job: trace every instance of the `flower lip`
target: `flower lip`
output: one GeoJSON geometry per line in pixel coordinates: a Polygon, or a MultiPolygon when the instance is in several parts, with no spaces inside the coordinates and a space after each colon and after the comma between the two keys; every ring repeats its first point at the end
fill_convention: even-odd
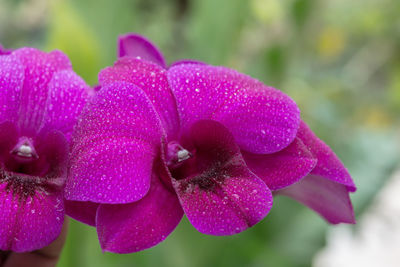
{"type": "Polygon", "coordinates": [[[43,186],[45,185],[45,178],[40,177],[38,176],[34,176],[22,173],[12,172],[13,171],[0,170],[0,183],[7,183],[6,190],[11,192],[21,200],[23,200],[30,196],[34,196],[38,190],[44,190],[43,186]]]}
{"type": "Polygon", "coordinates": [[[29,138],[25,136],[18,138],[14,147],[12,145],[7,149],[8,153],[1,153],[4,155],[0,162],[2,167],[0,170],[0,183],[6,183],[6,191],[10,192],[18,199],[22,201],[35,196],[37,192],[58,192],[62,187],[64,183],[64,178],[65,156],[67,149],[64,135],[58,132],[51,132],[35,138],[29,138]]]}
{"type": "Polygon", "coordinates": [[[182,165],[175,169],[170,168],[172,179],[172,185],[189,220],[196,229],[205,234],[220,235],[230,235],[241,232],[255,224],[267,215],[272,205],[272,195],[266,184],[249,170],[240,154],[240,150],[229,130],[220,123],[212,120],[199,120],[191,127],[190,131],[182,135],[181,142],[182,146],[196,152],[191,158],[184,160],[182,165]]]}
{"type": "Polygon", "coordinates": [[[30,182],[33,184],[50,184],[61,175],[62,176],[65,170],[65,161],[68,149],[65,137],[61,132],[53,132],[43,133],[35,137],[20,136],[14,124],[10,123],[2,124],[2,128],[9,126],[9,129],[13,128],[14,130],[7,133],[13,133],[13,135],[2,136],[2,144],[0,144],[0,163],[1,169],[0,180],[14,183],[16,185],[30,182]]]}

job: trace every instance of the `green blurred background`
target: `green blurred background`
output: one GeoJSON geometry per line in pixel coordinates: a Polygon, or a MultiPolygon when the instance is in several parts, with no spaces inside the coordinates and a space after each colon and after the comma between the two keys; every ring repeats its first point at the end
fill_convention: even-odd
{"type": "MultiPolygon", "coordinates": [[[[90,84],[96,84],[98,71],[116,60],[116,36],[128,32],[135,32],[145,35],[160,47],[169,62],[182,58],[192,58],[237,69],[289,94],[300,106],[303,118],[320,137],[333,148],[348,168],[359,189],[352,197],[358,218],[396,168],[399,162],[400,60],[400,0],[221,0],[113,0],[0,0],[0,43],[9,48],[32,46],[45,50],[60,49],[68,54],[76,71],[90,84]]],[[[215,237],[199,234],[185,218],[167,240],[152,249],[129,255],[102,254],[94,229],[71,220],[69,235],[59,266],[174,266],[310,266],[314,254],[325,245],[326,230],[335,226],[328,225],[315,213],[287,198],[279,197],[275,201],[272,211],[265,219],[254,227],[238,235],[229,237],[215,237]]]]}

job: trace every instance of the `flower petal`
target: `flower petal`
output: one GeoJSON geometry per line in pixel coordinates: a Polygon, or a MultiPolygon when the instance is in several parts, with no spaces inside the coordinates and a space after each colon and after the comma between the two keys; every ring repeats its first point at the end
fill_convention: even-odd
{"type": "Polygon", "coordinates": [[[117,60],[114,66],[106,68],[99,73],[99,82],[101,86],[103,86],[116,81],[123,81],[131,83],[142,89],[153,104],[160,117],[169,139],[174,140],[178,139],[179,125],[179,119],[177,111],[175,99],[169,87],[165,70],[159,66],[150,62],[128,57],[117,60]]]}
{"type": "MultiPolygon", "coordinates": [[[[199,121],[192,126],[191,133],[191,139],[196,150],[194,158],[196,162],[194,172],[183,175],[180,179],[173,179],[172,183],[187,217],[196,229],[205,234],[220,235],[231,235],[242,231],[254,225],[266,216],[272,205],[272,195],[265,183],[256,176],[247,168],[233,137],[226,128],[216,121],[199,121]]],[[[173,173],[174,178],[178,177],[177,175],[173,173]]]]}
{"type": "Polygon", "coordinates": [[[20,94],[19,117],[18,125],[23,135],[30,136],[34,136],[42,127],[48,101],[50,95],[49,93],[48,84],[56,71],[68,69],[71,69],[71,64],[66,55],[59,51],[55,51],[48,53],[32,48],[24,48],[13,51],[12,55],[15,55],[25,67],[25,77],[23,87],[20,94]]]}
{"type": "Polygon", "coordinates": [[[309,175],[297,183],[284,189],[276,191],[276,193],[288,196],[302,203],[317,212],[329,222],[333,224],[342,223],[355,223],[354,213],[348,191],[345,185],[333,181],[320,176],[313,175],[309,175]]]}
{"type": "Polygon", "coordinates": [[[142,198],[149,190],[153,159],[159,150],[163,134],[160,121],[151,103],[142,90],[132,84],[123,82],[117,82],[103,87],[86,107],[76,128],[71,155],[71,166],[66,188],[66,196],[67,200],[84,201],[90,201],[100,203],[127,203],[136,201],[142,198]]]}
{"type": "Polygon", "coordinates": [[[183,60],[179,60],[174,62],[169,66],[172,67],[183,64],[196,64],[205,65],[207,64],[203,62],[198,60],[190,59],[181,59],[183,60]]]}
{"type": "Polygon", "coordinates": [[[175,194],[167,189],[155,174],[153,174],[151,186],[147,195],[142,199],[136,202],[128,204],[113,205],[105,204],[100,205],[97,216],[97,230],[102,249],[106,251],[118,253],[132,253],[152,247],[164,240],[177,226],[183,215],[183,211],[175,194]]]}
{"type": "Polygon", "coordinates": [[[242,150],[242,154],[248,167],[254,173],[264,181],[271,190],[277,190],[293,184],[311,172],[317,163],[317,160],[305,146],[299,138],[296,138],[288,147],[276,153],[263,155],[250,153],[242,150]]]}
{"type": "Polygon", "coordinates": [[[188,130],[195,121],[202,119],[211,119],[221,122],[233,135],[240,148],[253,153],[263,154],[276,152],[284,148],[294,140],[300,120],[300,112],[294,101],[283,93],[273,88],[265,86],[260,82],[248,76],[224,67],[196,64],[180,64],[171,68],[168,73],[168,79],[177,100],[178,109],[180,113],[182,127],[188,130]]]}
{"type": "Polygon", "coordinates": [[[66,214],[74,219],[89,225],[91,226],[95,226],[96,224],[96,216],[97,210],[100,204],[91,202],[73,201],[71,201],[65,200],[65,210],[66,214]]]}
{"type": "Polygon", "coordinates": [[[150,61],[162,67],[162,68],[166,68],[166,63],[164,58],[162,54],[154,44],[146,38],[140,35],[132,33],[129,33],[124,35],[119,36],[118,41],[118,57],[130,56],[131,57],[139,57],[145,60],[150,61]]]}
{"type": "Polygon", "coordinates": [[[312,132],[305,122],[301,122],[298,132],[298,136],[306,146],[311,152],[318,160],[316,167],[312,170],[311,174],[319,176],[324,177],[338,183],[342,184],[346,186],[350,192],[356,191],[356,187],[349,173],[340,160],[331,149],[312,132]]]}
{"type": "Polygon", "coordinates": [[[78,117],[90,96],[94,94],[93,90],[85,83],[83,79],[76,74],[71,70],[63,70],[55,73],[48,85],[49,96],[47,102],[46,113],[44,119],[44,128],[46,129],[59,130],[66,136],[67,140],[70,140],[73,128],[76,122],[78,117]]]}
{"type": "Polygon", "coordinates": [[[71,70],[69,61],[62,52],[55,51],[51,53],[45,53],[38,50],[25,48],[14,51],[11,55],[0,57],[0,86],[3,92],[0,97],[0,121],[7,120],[18,123],[21,128],[21,134],[33,136],[45,128],[48,130],[60,130],[65,134],[68,140],[77,116],[81,111],[88,97],[89,88],[82,79],[71,70]]]}
{"type": "Polygon", "coordinates": [[[61,194],[42,192],[37,192],[32,196],[22,196],[15,193],[7,187],[7,183],[2,182],[0,186],[0,250],[11,250],[15,252],[22,252],[35,250],[49,245],[60,234],[64,216],[64,208],[61,194]]]}
{"type": "Polygon", "coordinates": [[[5,49],[0,43],[0,55],[7,55],[11,53],[12,51],[13,50],[7,49],[5,49]]]}
{"type": "Polygon", "coordinates": [[[20,99],[20,94],[23,86],[25,74],[24,73],[24,66],[18,58],[14,55],[10,55],[6,56],[0,56],[0,89],[2,93],[0,95],[0,122],[7,120],[13,122],[17,122],[19,105],[20,99]]]}
{"type": "Polygon", "coordinates": [[[68,163],[69,144],[64,135],[60,131],[54,130],[52,131],[47,131],[38,135],[34,140],[36,150],[39,156],[40,155],[38,159],[23,168],[23,172],[32,175],[37,175],[43,177],[45,177],[46,181],[57,187],[61,188],[64,186],[66,178],[68,163]]]}
{"type": "Polygon", "coordinates": [[[4,121],[6,122],[0,123],[0,158],[3,163],[10,155],[10,152],[17,142],[18,140],[18,132],[14,124],[8,121],[4,121]]]}

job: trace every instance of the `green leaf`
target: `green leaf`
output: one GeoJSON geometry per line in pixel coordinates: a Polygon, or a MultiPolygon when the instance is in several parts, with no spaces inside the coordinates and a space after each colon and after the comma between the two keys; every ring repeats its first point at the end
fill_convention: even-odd
{"type": "Polygon", "coordinates": [[[100,52],[99,42],[97,39],[95,34],[82,19],[72,6],[69,5],[67,1],[58,0],[60,1],[55,1],[51,7],[51,13],[49,25],[47,49],[51,50],[56,49],[60,49],[68,55],[72,63],[74,70],[86,80],[89,84],[93,84],[97,83],[97,74],[100,69],[100,64],[102,55],[100,52]]]}

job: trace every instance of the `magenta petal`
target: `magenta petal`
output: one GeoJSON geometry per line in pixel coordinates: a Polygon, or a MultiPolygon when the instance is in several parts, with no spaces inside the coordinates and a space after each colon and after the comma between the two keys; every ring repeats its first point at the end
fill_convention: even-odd
{"type": "Polygon", "coordinates": [[[329,222],[334,224],[339,223],[355,223],[353,208],[349,196],[349,191],[356,191],[355,186],[348,172],[341,162],[331,149],[317,137],[315,135],[304,122],[301,122],[297,136],[304,144],[318,161],[315,167],[310,174],[295,184],[278,191],[275,193],[286,195],[293,198],[314,210],[322,216],[329,222]]]}
{"type": "Polygon", "coordinates": [[[173,179],[173,185],[187,217],[196,229],[205,234],[220,235],[231,235],[242,231],[254,225],[266,216],[272,205],[272,195],[265,183],[256,176],[247,168],[233,137],[226,128],[216,121],[199,121],[191,128],[191,139],[196,150],[194,155],[196,162],[193,174],[187,173],[186,178],[177,180],[173,179]]]}
{"type": "Polygon", "coordinates": [[[148,192],[154,157],[159,151],[163,134],[160,121],[153,106],[142,90],[129,83],[118,82],[104,86],[86,107],[83,112],[80,121],[76,127],[71,155],[71,166],[66,187],[66,196],[67,200],[84,201],[90,201],[100,203],[127,203],[139,200],[148,192]]]}
{"type": "Polygon", "coordinates": [[[275,192],[277,193],[288,196],[302,203],[317,212],[329,222],[333,224],[342,223],[355,223],[354,213],[348,191],[345,185],[337,183],[319,176],[314,175],[310,175],[297,183],[284,189],[275,192]]]}
{"type": "Polygon", "coordinates": [[[176,102],[168,83],[165,70],[159,66],[149,62],[133,58],[125,57],[117,61],[114,66],[106,68],[99,73],[99,81],[101,86],[103,86],[118,81],[123,81],[131,83],[142,89],[153,104],[160,117],[169,139],[173,140],[178,138],[179,124],[179,120],[176,106],[176,102]]]}
{"type": "Polygon", "coordinates": [[[66,137],[70,141],[71,134],[78,117],[87,101],[90,95],[94,93],[91,88],[87,85],[82,78],[81,78],[71,70],[63,70],[55,73],[48,85],[49,94],[47,100],[47,111],[44,118],[44,128],[60,130],[66,137]]]}
{"type": "Polygon", "coordinates": [[[6,183],[0,183],[0,250],[11,250],[17,252],[22,252],[35,250],[49,245],[60,234],[64,218],[64,208],[61,194],[55,194],[44,192],[36,192],[33,197],[29,196],[25,197],[8,190],[6,183]]]}
{"type": "Polygon", "coordinates": [[[356,187],[349,173],[340,160],[331,149],[312,132],[305,122],[301,122],[298,132],[298,136],[311,152],[318,160],[316,167],[312,170],[311,174],[318,176],[324,177],[333,181],[347,186],[348,190],[352,192],[356,191],[356,187]]]}
{"type": "Polygon", "coordinates": [[[183,60],[179,60],[174,62],[170,65],[170,68],[178,65],[185,64],[196,64],[205,65],[207,64],[203,62],[198,60],[190,59],[181,59],[183,60]]]}
{"type": "Polygon", "coordinates": [[[25,75],[24,72],[24,67],[19,59],[14,55],[10,55],[6,56],[0,56],[0,88],[1,92],[0,97],[0,122],[7,120],[12,122],[16,122],[18,117],[19,104],[20,100],[20,95],[23,85],[25,75]]]}
{"type": "Polygon", "coordinates": [[[18,141],[18,132],[14,124],[10,122],[6,121],[7,122],[0,123],[0,159],[4,161],[5,159],[9,157],[10,153],[10,152],[18,141]]]}
{"type": "Polygon", "coordinates": [[[168,79],[176,97],[181,119],[182,128],[188,129],[196,121],[202,119],[211,119],[221,122],[233,135],[240,148],[253,153],[263,154],[276,152],[284,148],[294,140],[300,121],[300,112],[295,102],[283,93],[273,88],[265,86],[260,82],[248,76],[224,67],[216,67],[208,65],[194,64],[180,64],[169,69],[168,79]]]}
{"type": "Polygon", "coordinates": [[[150,41],[144,37],[140,35],[132,33],[129,33],[124,35],[119,36],[118,42],[118,46],[119,50],[118,53],[118,57],[128,56],[133,57],[139,57],[145,60],[150,61],[166,69],[166,63],[164,58],[162,54],[154,44],[150,41]]]}
{"type": "Polygon", "coordinates": [[[316,159],[306,147],[300,139],[296,138],[288,147],[278,152],[271,154],[259,155],[261,154],[254,154],[244,151],[242,153],[247,165],[250,169],[253,172],[264,181],[271,190],[277,190],[293,184],[311,172],[317,163],[316,159]]]}
{"type": "MultiPolygon", "coordinates": [[[[214,187],[211,191],[207,189],[203,189],[198,182],[191,183],[180,180],[173,183],[175,187],[186,215],[193,226],[201,233],[215,235],[231,235],[241,232],[254,225],[264,218],[268,213],[272,205],[272,194],[263,182],[253,174],[235,170],[235,177],[230,176],[225,183],[213,182],[214,187]]],[[[216,180],[221,177],[215,177],[216,180]]]]}
{"type": "Polygon", "coordinates": [[[13,51],[10,49],[5,49],[0,43],[0,56],[3,55],[7,55],[11,53],[13,51]]]}
{"type": "Polygon", "coordinates": [[[150,184],[150,176],[152,165],[152,161],[156,153],[153,147],[145,143],[140,139],[131,139],[125,140],[114,137],[112,140],[96,140],[91,144],[87,144],[85,148],[73,151],[72,164],[70,171],[70,178],[67,182],[66,193],[67,200],[86,201],[90,201],[100,203],[129,203],[141,199],[148,191],[150,184]]]}
{"type": "Polygon", "coordinates": [[[65,200],[65,210],[66,214],[74,219],[89,225],[91,226],[95,226],[96,224],[96,216],[97,210],[100,204],[91,202],[71,201],[65,200]]]}
{"type": "Polygon", "coordinates": [[[29,136],[35,135],[42,127],[46,110],[46,106],[48,102],[49,96],[48,84],[52,78],[55,72],[67,69],[71,69],[71,65],[66,55],[59,51],[55,51],[48,53],[32,48],[24,48],[13,51],[12,55],[15,55],[25,67],[25,75],[23,87],[20,95],[19,118],[18,125],[22,134],[29,136]]]}
{"type": "Polygon", "coordinates": [[[32,165],[28,173],[40,175],[46,175],[46,181],[59,189],[63,187],[65,183],[67,172],[69,146],[68,142],[63,134],[60,131],[54,130],[49,132],[45,132],[41,134],[35,139],[36,149],[37,152],[40,156],[37,163],[32,165]],[[45,169],[47,174],[43,173],[45,169]]]}
{"type": "Polygon", "coordinates": [[[104,204],[100,205],[97,216],[97,229],[102,249],[108,251],[118,253],[132,253],[152,247],[164,240],[177,226],[183,215],[178,199],[174,193],[166,189],[159,179],[153,173],[151,187],[147,195],[142,199],[137,202],[128,204],[112,205],[104,204]]]}

